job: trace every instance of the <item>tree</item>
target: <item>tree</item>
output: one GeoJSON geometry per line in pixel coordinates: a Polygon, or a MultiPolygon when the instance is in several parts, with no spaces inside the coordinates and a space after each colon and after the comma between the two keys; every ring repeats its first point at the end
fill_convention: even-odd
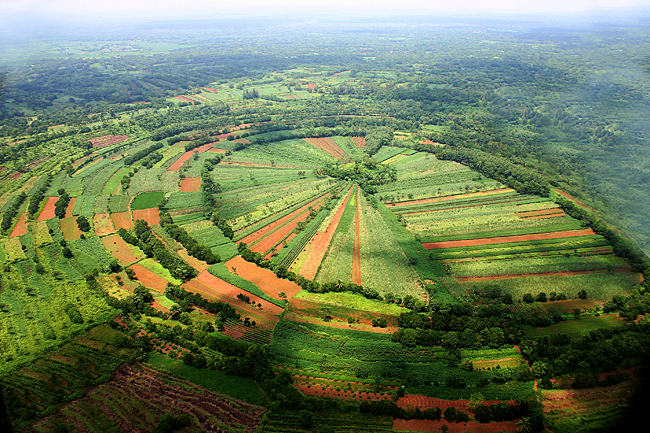
{"type": "Polygon", "coordinates": [[[66,246],[66,247],[63,248],[62,253],[65,258],[71,258],[74,256],[70,248],[66,246]]]}
{"type": "Polygon", "coordinates": [[[444,412],[444,416],[445,420],[450,421],[455,421],[457,418],[457,414],[456,409],[452,406],[453,407],[448,407],[444,412]]]}
{"type": "Polygon", "coordinates": [[[87,232],[91,230],[91,226],[88,220],[84,215],[80,216],[76,219],[76,222],[80,230],[84,232],[87,232]]]}
{"type": "Polygon", "coordinates": [[[533,294],[527,293],[522,298],[524,302],[529,303],[533,303],[534,301],[534,299],[532,295],[533,294]]]}
{"type": "Polygon", "coordinates": [[[517,427],[517,431],[520,433],[532,433],[532,425],[531,421],[529,417],[523,417],[516,423],[517,427]]]}
{"type": "Polygon", "coordinates": [[[474,416],[476,420],[480,423],[486,423],[490,422],[491,416],[491,412],[487,405],[479,405],[474,411],[474,416]]]}
{"type": "Polygon", "coordinates": [[[583,289],[579,291],[578,294],[579,299],[586,299],[587,297],[587,292],[583,289]]]}

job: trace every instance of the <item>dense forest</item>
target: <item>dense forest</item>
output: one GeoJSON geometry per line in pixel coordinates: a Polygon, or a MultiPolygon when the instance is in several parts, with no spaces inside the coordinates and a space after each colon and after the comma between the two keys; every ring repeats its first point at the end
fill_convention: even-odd
{"type": "Polygon", "coordinates": [[[188,431],[329,432],[354,431],[620,431],[639,414],[636,402],[646,396],[650,258],[650,132],[646,120],[650,103],[650,32],[634,25],[564,28],[536,23],[467,21],[461,25],[427,19],[401,23],[273,24],[256,20],[215,30],[205,23],[166,28],[126,27],[110,35],[64,33],[52,44],[34,44],[28,62],[19,55],[0,64],[0,377],[9,418],[1,420],[17,431],[188,431]]]}

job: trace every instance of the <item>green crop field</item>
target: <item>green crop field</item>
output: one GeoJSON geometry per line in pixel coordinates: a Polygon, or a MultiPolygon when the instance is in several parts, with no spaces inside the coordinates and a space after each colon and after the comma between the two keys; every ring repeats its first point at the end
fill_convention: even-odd
{"type": "Polygon", "coordinates": [[[164,198],[164,194],[161,192],[149,192],[137,195],[131,204],[131,209],[134,210],[148,209],[149,208],[157,207],[158,203],[164,198]]]}

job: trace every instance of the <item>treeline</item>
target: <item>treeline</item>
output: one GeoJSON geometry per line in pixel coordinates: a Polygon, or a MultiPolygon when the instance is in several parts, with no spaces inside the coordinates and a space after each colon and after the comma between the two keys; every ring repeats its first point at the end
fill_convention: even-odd
{"type": "MultiPolygon", "coordinates": [[[[151,154],[157,150],[163,147],[162,143],[157,143],[145,149],[141,150],[130,156],[124,158],[123,161],[125,166],[128,166],[142,159],[151,154]]],[[[162,154],[161,157],[162,159],[162,154]]]]}
{"type": "Polygon", "coordinates": [[[28,209],[28,213],[33,216],[34,216],[39,209],[40,208],[40,204],[45,197],[45,193],[49,188],[49,186],[52,180],[52,176],[48,174],[45,178],[43,183],[36,193],[31,197],[28,209]]]}
{"type": "Polygon", "coordinates": [[[188,292],[181,287],[171,286],[165,290],[165,296],[169,299],[178,303],[188,312],[188,305],[197,306],[213,314],[217,314],[222,323],[229,319],[239,320],[240,316],[229,303],[208,301],[199,294],[188,292]]]}
{"type": "Polygon", "coordinates": [[[179,257],[175,257],[153,233],[146,222],[142,220],[137,220],[135,224],[134,234],[122,228],[117,232],[124,241],[132,245],[137,246],[144,252],[147,257],[152,257],[164,267],[169,270],[171,275],[175,278],[185,281],[197,276],[198,272],[187,263],[179,257]]]}
{"type": "Polygon", "coordinates": [[[4,213],[2,221],[0,228],[4,231],[8,230],[12,226],[13,220],[17,215],[20,207],[24,202],[27,198],[26,194],[23,190],[16,198],[9,209],[4,213]]]}

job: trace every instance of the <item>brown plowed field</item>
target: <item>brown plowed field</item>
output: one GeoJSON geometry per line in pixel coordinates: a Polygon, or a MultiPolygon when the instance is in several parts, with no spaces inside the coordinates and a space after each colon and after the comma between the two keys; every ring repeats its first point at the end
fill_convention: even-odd
{"type": "Polygon", "coordinates": [[[579,236],[592,235],[596,233],[591,229],[584,229],[582,230],[569,230],[565,231],[544,233],[524,235],[487,238],[463,240],[436,242],[423,243],[424,248],[428,249],[443,248],[448,248],[468,246],[482,245],[502,243],[517,242],[546,239],[552,239],[579,236]]]}
{"type": "Polygon", "coordinates": [[[353,189],[351,187],[341,207],[337,211],[325,232],[326,233],[318,232],[316,233],[309,243],[312,247],[307,259],[300,271],[299,274],[308,279],[313,280],[326,253],[342,216],[344,210],[348,203],[353,189]]]}
{"type": "Polygon", "coordinates": [[[352,137],[352,141],[355,147],[357,148],[361,148],[361,149],[365,148],[366,141],[365,137],[352,137]]]}
{"type": "Polygon", "coordinates": [[[572,201],[582,207],[592,211],[596,210],[592,207],[587,205],[583,202],[575,198],[567,193],[559,189],[555,191],[562,196],[572,201]]]}
{"type": "MultiPolygon", "coordinates": [[[[287,311],[294,313],[299,316],[316,318],[320,320],[323,316],[322,308],[327,307],[329,311],[329,315],[335,320],[343,321],[347,326],[347,318],[352,317],[359,322],[354,325],[366,325],[374,329],[374,332],[381,332],[381,328],[376,328],[371,326],[372,319],[379,317],[386,319],[388,327],[383,329],[390,329],[397,330],[398,320],[397,316],[372,312],[367,312],[356,309],[342,307],[324,303],[319,303],[301,299],[291,299],[287,307],[287,311]]],[[[325,325],[330,326],[328,323],[322,323],[325,325]]]]}
{"type": "Polygon", "coordinates": [[[201,272],[205,271],[211,266],[205,262],[197,259],[189,255],[186,250],[183,248],[176,252],[194,268],[201,272]]]}
{"type": "Polygon", "coordinates": [[[341,149],[339,145],[330,138],[304,138],[303,140],[308,143],[320,150],[328,154],[337,160],[342,161],[351,161],[351,158],[341,149]]]}
{"type": "Polygon", "coordinates": [[[488,281],[527,277],[550,276],[570,276],[590,274],[601,273],[612,273],[631,272],[634,270],[630,265],[625,267],[618,268],[611,270],[605,268],[599,269],[554,272],[540,273],[526,273],[520,274],[498,275],[489,276],[469,277],[455,277],[459,283],[475,281],[488,281]]]}
{"type": "Polygon", "coordinates": [[[113,234],[101,238],[102,243],[107,251],[123,265],[129,265],[143,258],[145,254],[134,255],[132,251],[132,246],[128,244],[117,234],[113,234]]]}
{"type": "Polygon", "coordinates": [[[77,199],[78,198],[75,197],[71,198],[66,209],[65,217],[68,218],[72,218],[73,216],[73,214],[72,213],[76,203],[77,199]]]}
{"type": "Polygon", "coordinates": [[[28,233],[27,218],[27,214],[23,213],[18,220],[17,224],[16,225],[12,231],[10,235],[10,237],[22,236],[28,233]]]}
{"type": "MultiPolygon", "coordinates": [[[[428,396],[408,394],[400,398],[395,403],[400,407],[405,409],[408,405],[418,407],[422,410],[438,407],[444,412],[445,409],[449,407],[455,407],[456,409],[466,411],[469,413],[472,411],[468,408],[469,400],[445,400],[428,396]]],[[[484,401],[484,404],[490,405],[495,404],[502,403],[505,401],[498,401],[484,401]]],[[[510,400],[509,404],[513,404],[514,402],[510,400]]]]}
{"type": "Polygon", "coordinates": [[[54,218],[56,216],[54,212],[55,212],[55,205],[59,198],[60,197],[49,197],[42,211],[37,220],[37,221],[41,221],[54,218]]]}
{"type": "Polygon", "coordinates": [[[105,147],[125,141],[129,138],[127,135],[105,135],[107,136],[96,137],[89,140],[95,148],[101,148],[105,147]]]}
{"type": "MultiPolygon", "coordinates": [[[[255,297],[250,295],[243,290],[231,285],[229,285],[236,288],[237,293],[232,296],[223,292],[224,285],[230,284],[223,281],[218,286],[205,284],[197,279],[193,279],[181,285],[187,290],[194,293],[199,293],[213,300],[230,304],[243,316],[247,316],[256,321],[259,328],[272,329],[280,319],[266,306],[271,305],[277,309],[278,307],[265,301],[260,301],[263,305],[261,310],[236,298],[236,294],[243,293],[247,294],[252,301],[255,297]]],[[[230,293],[235,293],[232,289],[230,293]]]]}
{"type": "Polygon", "coordinates": [[[222,294],[234,299],[234,300],[240,304],[244,304],[237,299],[237,295],[242,293],[249,296],[250,300],[255,302],[256,304],[261,303],[263,311],[273,315],[278,315],[282,313],[283,309],[278,306],[249,293],[244,290],[229,283],[214,276],[205,270],[196,279],[214,291],[222,294]]]}
{"type": "Polygon", "coordinates": [[[167,287],[167,280],[151,271],[138,263],[133,264],[129,267],[135,272],[136,279],[146,287],[154,290],[159,293],[163,293],[167,287]]]}
{"type": "Polygon", "coordinates": [[[415,200],[395,203],[389,203],[385,205],[388,207],[395,207],[429,203],[446,201],[485,196],[497,194],[507,192],[513,192],[514,190],[510,188],[503,188],[494,190],[463,194],[446,196],[442,197],[415,200]]]}
{"type": "MultiPolygon", "coordinates": [[[[310,206],[314,206],[317,202],[330,193],[325,193],[300,208],[260,229],[240,240],[248,245],[249,245],[259,240],[268,235],[276,229],[303,213],[308,212],[307,210],[310,206]]],[[[265,250],[260,252],[265,252],[265,250]]],[[[288,231],[294,230],[292,229],[288,231]]]]}
{"type": "Polygon", "coordinates": [[[133,221],[132,221],[130,212],[126,211],[127,212],[111,213],[111,219],[116,230],[123,228],[127,230],[132,230],[134,227],[133,221]]]}
{"type": "Polygon", "coordinates": [[[151,208],[138,210],[133,210],[133,221],[142,220],[146,221],[150,225],[156,225],[160,224],[160,219],[159,210],[156,206],[155,208],[151,208]]]}
{"type": "Polygon", "coordinates": [[[201,177],[192,177],[186,178],[181,179],[180,186],[180,192],[191,192],[200,190],[201,181],[201,177]]]}
{"type": "Polygon", "coordinates": [[[352,275],[351,282],[362,286],[361,273],[361,263],[360,248],[361,244],[360,237],[360,224],[359,209],[360,205],[359,200],[359,187],[357,186],[356,202],[355,223],[355,231],[353,245],[352,275]]]}
{"type": "Polygon", "coordinates": [[[321,318],[301,315],[288,311],[283,314],[284,319],[296,322],[310,323],[333,328],[342,329],[358,330],[360,331],[384,334],[392,334],[398,331],[398,327],[388,327],[383,328],[377,327],[372,327],[371,325],[362,323],[348,323],[347,319],[326,321],[321,318]]]}
{"type": "Polygon", "coordinates": [[[192,157],[193,151],[187,151],[181,155],[168,169],[170,171],[174,170],[178,170],[183,164],[187,160],[192,157]]]}
{"type": "Polygon", "coordinates": [[[306,395],[321,396],[340,399],[353,399],[361,401],[386,400],[390,400],[392,396],[388,393],[383,395],[367,392],[354,392],[341,389],[340,391],[330,388],[323,389],[319,386],[313,386],[309,387],[303,384],[294,384],[294,388],[298,389],[301,392],[306,395]]]}
{"type": "Polygon", "coordinates": [[[71,241],[79,239],[82,233],[78,226],[76,222],[76,217],[67,217],[59,220],[60,224],[60,229],[62,232],[63,236],[66,241],[71,241]]]}
{"type": "Polygon", "coordinates": [[[197,148],[195,149],[199,152],[197,153],[203,153],[210,150],[216,143],[217,142],[213,142],[200,146],[197,148]]]}
{"type": "Polygon", "coordinates": [[[102,236],[114,233],[116,232],[115,227],[114,229],[109,213],[105,213],[103,214],[98,214],[94,215],[93,219],[93,223],[95,231],[98,236],[102,236]]]}
{"type": "Polygon", "coordinates": [[[228,151],[227,150],[219,148],[213,148],[215,147],[211,148],[207,151],[214,153],[224,154],[228,151]]]}
{"type": "Polygon", "coordinates": [[[425,432],[433,432],[438,433],[442,431],[442,426],[445,425],[448,427],[447,433],[463,433],[467,432],[476,433],[517,432],[517,426],[516,421],[491,422],[482,424],[475,421],[469,421],[465,423],[448,422],[444,420],[406,420],[397,418],[393,420],[393,430],[401,430],[425,432]]]}
{"type": "Polygon", "coordinates": [[[231,272],[235,273],[232,269],[236,269],[236,273],[248,280],[260,288],[265,293],[271,297],[280,300],[279,293],[284,292],[286,295],[286,299],[290,299],[303,289],[300,286],[293,282],[279,278],[272,271],[260,267],[253,263],[248,262],[240,256],[236,257],[226,262],[226,266],[231,272]]]}

